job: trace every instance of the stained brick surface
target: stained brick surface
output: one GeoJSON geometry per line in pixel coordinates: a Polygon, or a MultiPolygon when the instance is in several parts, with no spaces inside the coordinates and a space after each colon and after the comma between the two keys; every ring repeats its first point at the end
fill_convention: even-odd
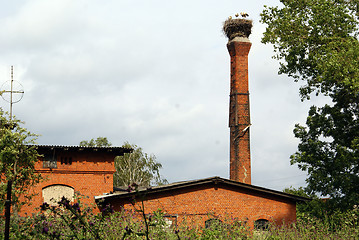
{"type": "Polygon", "coordinates": [[[250,184],[251,182],[251,170],[250,147],[249,125],[250,125],[249,93],[248,80],[248,54],[251,48],[251,44],[248,39],[240,38],[235,38],[228,43],[227,46],[231,59],[231,77],[230,100],[229,118],[230,136],[230,179],[232,180],[250,184]]]}

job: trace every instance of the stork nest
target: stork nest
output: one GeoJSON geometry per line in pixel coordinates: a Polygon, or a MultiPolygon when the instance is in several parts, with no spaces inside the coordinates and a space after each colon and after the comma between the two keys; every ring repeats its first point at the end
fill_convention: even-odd
{"type": "Polygon", "coordinates": [[[240,18],[236,19],[232,19],[230,18],[225,21],[223,25],[223,29],[222,29],[224,33],[228,38],[230,40],[234,39],[236,37],[244,37],[248,38],[251,33],[252,25],[252,20],[242,19],[240,18]]]}

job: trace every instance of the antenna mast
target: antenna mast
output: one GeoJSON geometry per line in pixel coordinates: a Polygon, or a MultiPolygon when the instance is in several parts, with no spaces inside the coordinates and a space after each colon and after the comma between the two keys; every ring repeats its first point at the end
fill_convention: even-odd
{"type": "Polygon", "coordinates": [[[11,77],[10,82],[11,80],[10,86],[11,84],[10,91],[10,122],[12,119],[12,107],[13,103],[12,98],[13,100],[12,96],[13,98],[13,66],[11,66],[11,77]]]}
{"type": "MultiPolygon", "coordinates": [[[[2,86],[1,89],[1,93],[2,91],[1,97],[6,101],[10,103],[10,124],[12,120],[12,108],[13,104],[18,102],[22,99],[24,92],[22,85],[19,82],[14,88],[13,70],[13,66],[11,66],[11,76],[10,81],[5,82],[2,86]],[[19,97],[14,102],[13,95],[14,94],[19,94],[19,97]],[[10,93],[10,97],[9,98],[5,97],[10,93]],[[9,88],[8,84],[10,84],[10,90],[5,90],[9,88]]],[[[9,240],[10,226],[11,204],[11,199],[12,185],[13,181],[12,180],[8,180],[7,185],[7,198],[5,202],[5,221],[4,238],[5,240],[9,240]]]]}
{"type": "Polygon", "coordinates": [[[18,102],[22,99],[24,92],[23,87],[19,82],[15,81],[14,82],[13,73],[13,66],[11,66],[11,76],[10,81],[7,81],[2,85],[1,90],[3,91],[2,95],[1,95],[4,100],[10,103],[10,122],[12,119],[12,110],[13,104],[18,102]],[[14,99],[14,94],[19,94],[17,98],[14,99]]]}

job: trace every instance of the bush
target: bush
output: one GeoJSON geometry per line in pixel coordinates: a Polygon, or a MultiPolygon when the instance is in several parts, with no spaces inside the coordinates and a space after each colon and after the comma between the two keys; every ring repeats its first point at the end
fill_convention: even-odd
{"type": "MultiPolygon", "coordinates": [[[[277,239],[356,239],[359,235],[358,221],[359,211],[357,207],[350,211],[344,212],[337,212],[323,219],[319,219],[303,213],[295,224],[278,226],[273,225],[269,226],[268,230],[259,230],[252,234],[249,230],[245,223],[228,218],[223,221],[208,221],[206,226],[198,226],[185,221],[179,225],[169,226],[162,211],[157,211],[150,215],[146,214],[140,209],[135,209],[132,211],[127,211],[113,212],[111,206],[106,206],[101,213],[94,213],[94,207],[81,205],[81,197],[78,195],[72,203],[64,198],[59,202],[57,206],[51,206],[46,203],[41,205],[41,211],[31,217],[12,217],[10,239],[128,239],[167,239],[171,240],[186,239],[204,239],[208,240],[215,239],[277,239]]],[[[0,230],[4,232],[4,219],[0,223],[0,230]]],[[[212,216],[203,216],[207,218],[212,216]]],[[[4,239],[1,235],[0,239],[4,239]]]]}
{"type": "Polygon", "coordinates": [[[326,215],[321,219],[313,217],[308,214],[302,213],[298,218],[296,223],[288,226],[284,225],[279,227],[277,226],[271,226],[266,239],[274,239],[278,240],[283,239],[341,239],[358,239],[359,233],[358,221],[359,213],[358,208],[354,208],[354,209],[346,212],[342,212],[338,211],[331,215],[326,215]]]}

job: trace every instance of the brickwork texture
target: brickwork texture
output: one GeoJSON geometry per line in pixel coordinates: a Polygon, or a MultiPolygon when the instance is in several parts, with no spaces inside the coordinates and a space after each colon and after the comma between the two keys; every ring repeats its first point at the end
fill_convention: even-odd
{"type": "Polygon", "coordinates": [[[228,42],[227,47],[231,60],[230,66],[231,72],[230,97],[229,122],[230,132],[230,179],[236,181],[251,184],[251,170],[250,147],[250,135],[249,131],[250,121],[249,96],[248,75],[248,56],[251,46],[251,44],[247,38],[235,38],[228,42]]]}
{"type": "Polygon", "coordinates": [[[117,212],[123,209],[132,210],[140,208],[143,200],[145,213],[150,214],[160,209],[165,215],[176,219],[177,223],[184,221],[189,221],[204,226],[205,221],[212,218],[231,221],[238,220],[253,228],[254,221],[261,219],[265,219],[275,223],[282,224],[283,222],[290,223],[296,220],[296,205],[294,201],[281,197],[263,193],[256,193],[249,190],[242,190],[235,187],[220,184],[215,185],[211,184],[197,186],[158,193],[146,195],[142,195],[135,200],[135,206],[131,196],[124,199],[110,199],[108,203],[112,205],[117,212]]]}
{"type": "Polygon", "coordinates": [[[37,212],[37,208],[43,203],[42,189],[55,185],[64,185],[73,188],[75,192],[77,192],[86,197],[81,199],[83,203],[91,206],[95,204],[94,197],[106,193],[113,191],[113,173],[115,172],[114,161],[114,155],[110,153],[90,152],[87,153],[75,151],[60,151],[56,153],[56,162],[57,168],[52,168],[44,167],[43,163],[44,159],[42,156],[36,164],[35,169],[43,176],[43,181],[30,189],[28,191],[37,195],[31,200],[30,205],[26,205],[21,208],[20,215],[31,215],[31,213],[37,212]],[[67,160],[71,158],[71,164],[65,164],[64,162],[65,156],[67,160]]]}

